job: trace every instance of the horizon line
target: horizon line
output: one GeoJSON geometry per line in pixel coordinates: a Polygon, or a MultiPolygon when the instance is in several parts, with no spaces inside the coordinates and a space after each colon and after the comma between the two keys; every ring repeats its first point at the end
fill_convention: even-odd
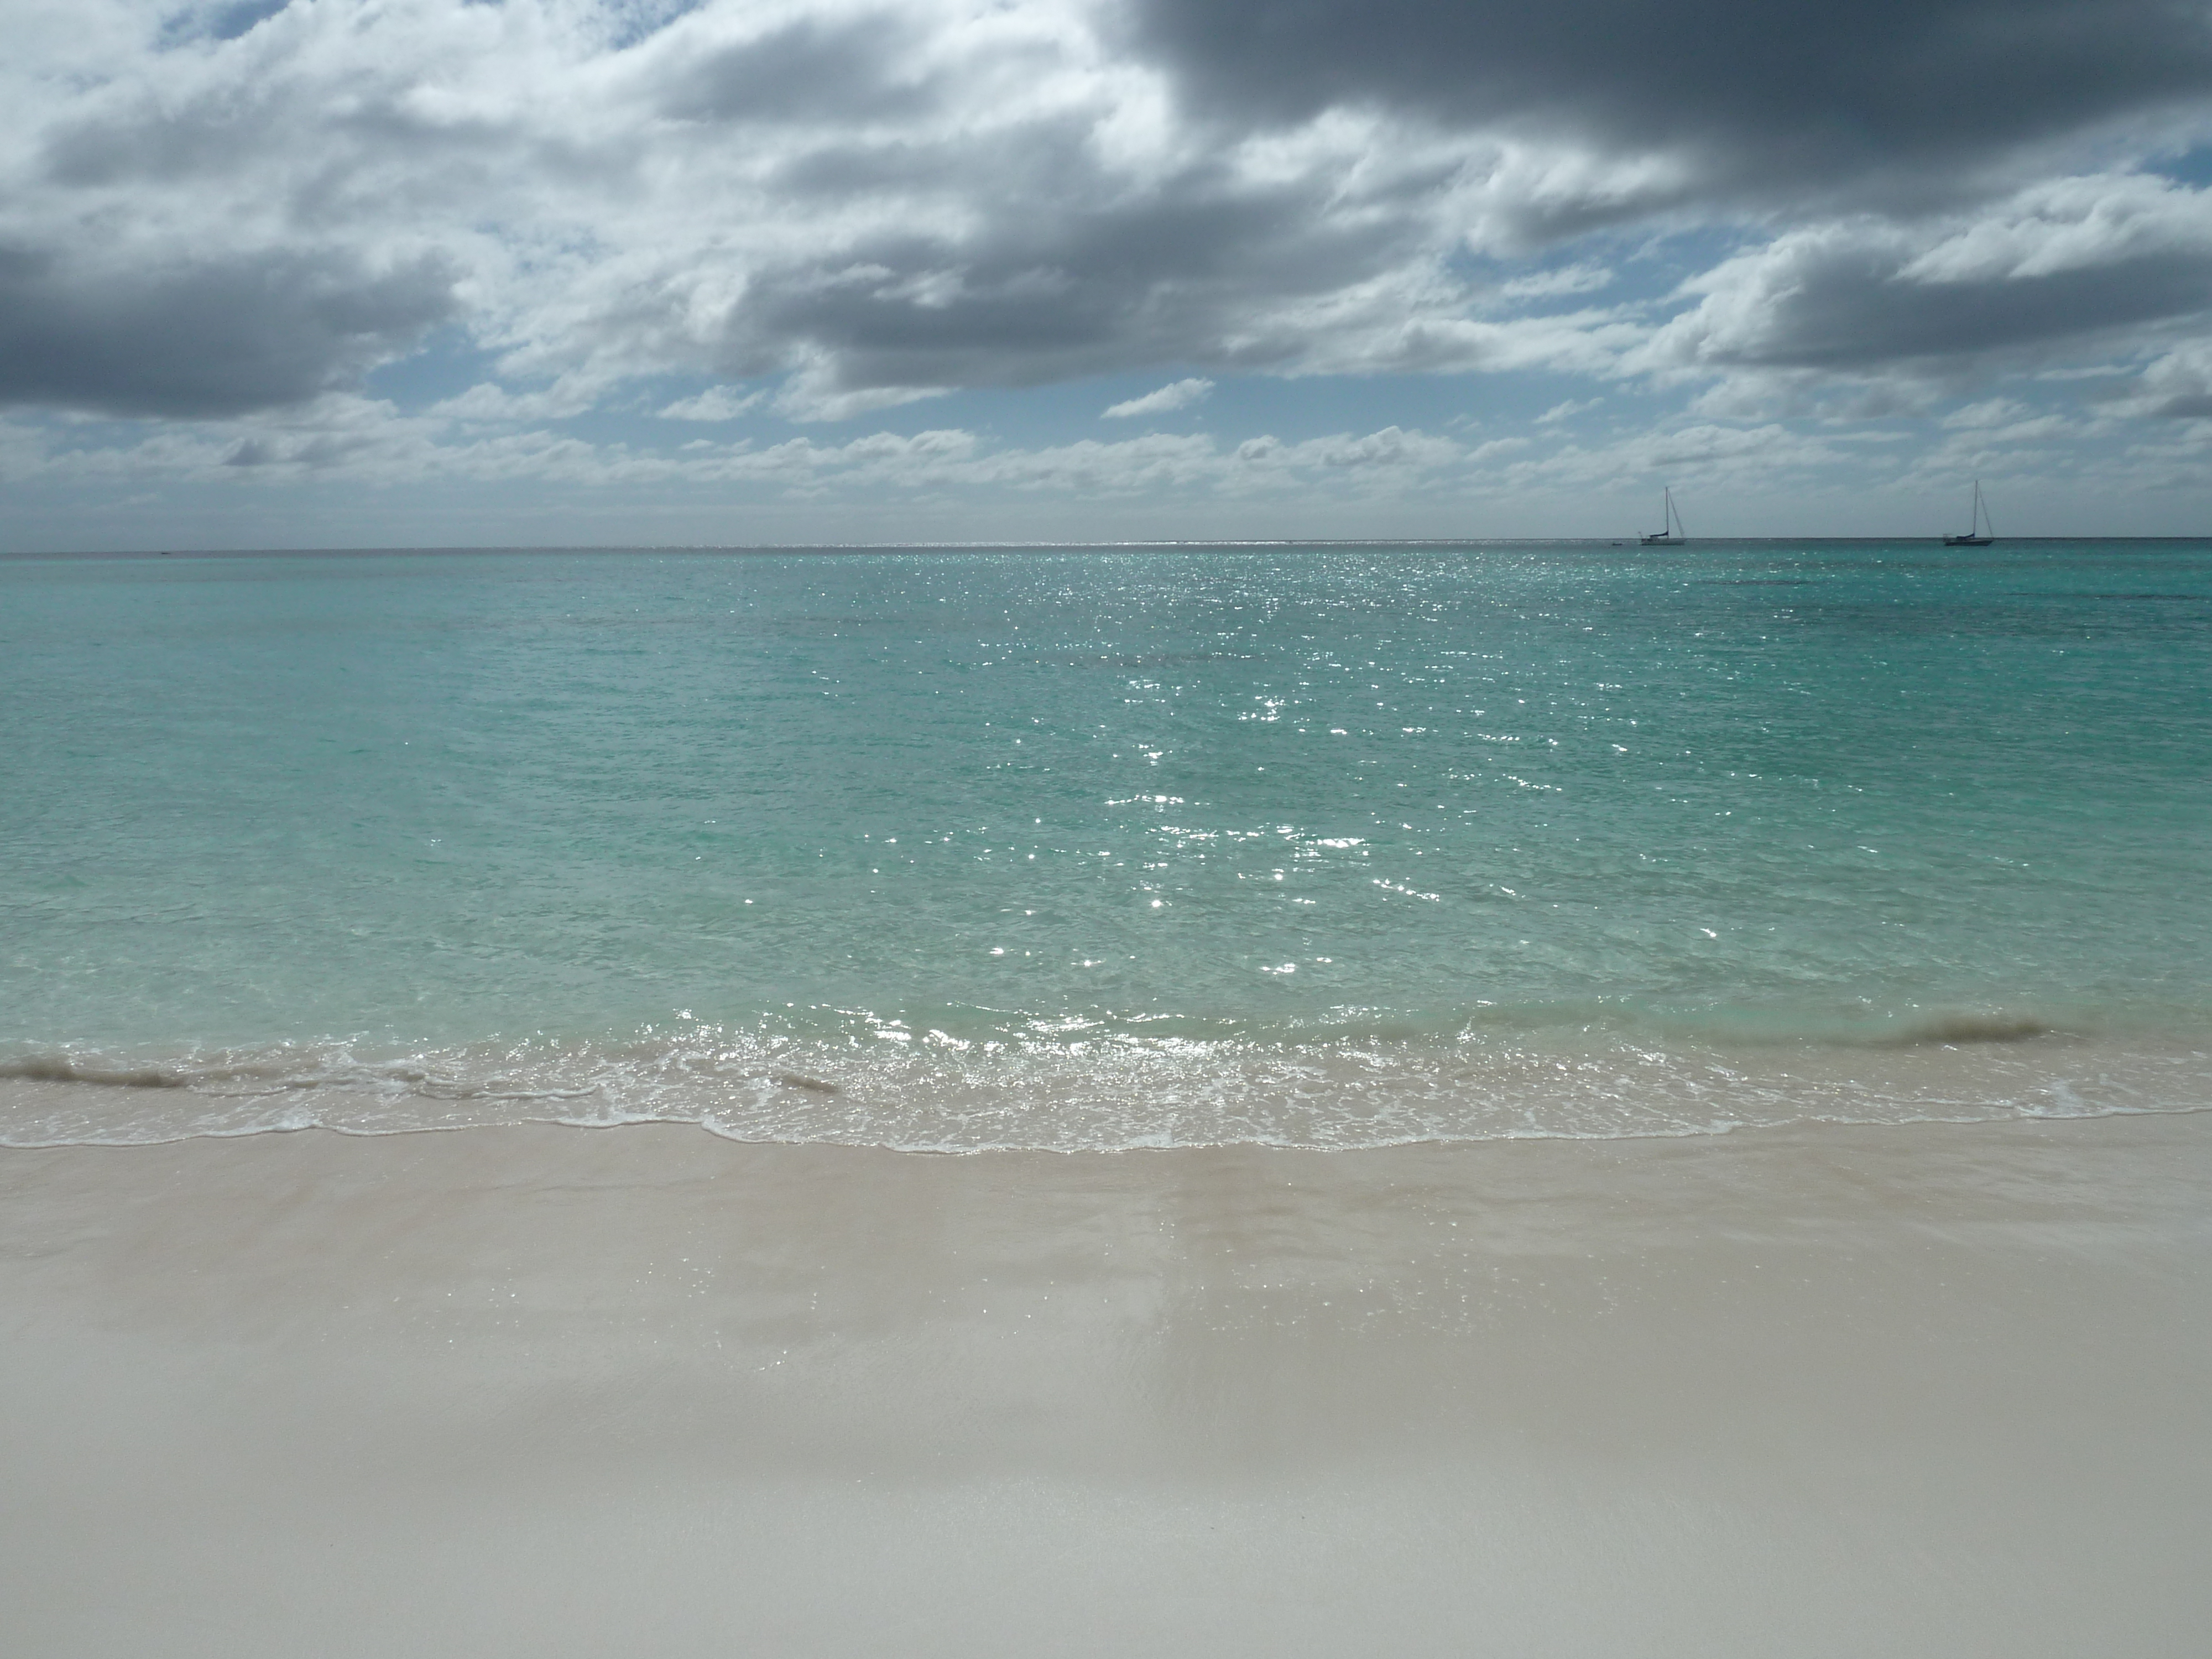
{"type": "MultiPolygon", "coordinates": [[[[288,556],[634,553],[770,554],[969,551],[1120,551],[1263,549],[1444,549],[1530,546],[1629,548],[1643,545],[1636,537],[1571,536],[1449,538],[1284,538],[1079,540],[1019,539],[853,542],[488,544],[0,550],[0,559],[281,556],[288,556]]],[[[1939,533],[1881,536],[1698,536],[1662,545],[1655,550],[1662,554],[1692,545],[1943,545],[1939,533]]],[[[2212,541],[2212,532],[2194,535],[2097,534],[2007,536],[1996,538],[1991,546],[2021,544],[2047,545],[2087,543],[2190,544],[2212,541]]]]}

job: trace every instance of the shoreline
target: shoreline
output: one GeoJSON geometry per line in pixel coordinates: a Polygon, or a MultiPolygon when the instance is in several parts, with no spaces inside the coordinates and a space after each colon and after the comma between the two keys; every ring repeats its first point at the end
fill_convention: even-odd
{"type": "Polygon", "coordinates": [[[1679,1142],[1820,1131],[1963,1129],[2020,1124],[2076,1124],[2112,1120],[2182,1118],[2212,1114],[2212,1103],[2141,1107],[2117,1105],[2061,1113],[2018,1113],[1990,1108],[1988,1115],[1879,1121],[1810,1115],[1771,1122],[1730,1121],[1704,1127],[1637,1128],[1592,1134],[1539,1129],[1477,1134],[1424,1133],[1404,1139],[1333,1146],[1249,1139],[1138,1143],[1111,1146],[1045,1145],[894,1145],[819,1137],[751,1137],[690,1117],[615,1117],[592,1119],[529,1116],[496,1121],[372,1127],[315,1121],[271,1123],[234,1129],[187,1129],[147,1139],[0,1140],[0,1158],[19,1154],[77,1152],[152,1152],[202,1142],[224,1144],[302,1135],[374,1141],[463,1134],[497,1135],[512,1130],[599,1134],[659,1130],[702,1134],[734,1146],[886,1155],[896,1158],[1093,1158],[1239,1153],[1328,1158],[1523,1145],[1604,1146],[1679,1142]]]}
{"type": "Polygon", "coordinates": [[[167,1054],[60,1048],[0,1059],[0,1148],[158,1144],[310,1129],[376,1133],[544,1124],[576,1127],[695,1126],[736,1144],[830,1145],[931,1152],[1063,1152],[1238,1146],[1329,1152],[1511,1140],[1668,1138],[1787,1127],[2057,1121],[2203,1110],[2212,1106],[2212,1056],[2201,1030],[2094,1037],[2051,1030],[2030,1020],[1944,1015],[1941,1039],[1903,1043],[1648,1048],[1621,1040],[1552,1046],[1435,1042],[1091,1046],[975,1055],[911,1042],[750,1045],[690,1034],[653,1044],[457,1045],[382,1055],[337,1042],[167,1054]]]}
{"type": "Polygon", "coordinates": [[[2185,1654],[2212,1612],[2197,1565],[2212,1536],[2211,1115],[2194,1113],[1953,1125],[1803,1125],[1697,1137],[1476,1142],[1331,1152],[1229,1147],[924,1156],[847,1146],[747,1145],[684,1126],[522,1126],[368,1137],[312,1131],[149,1146],[0,1150],[0,1329],[6,1330],[0,1595],[27,1650],[44,1654],[939,1653],[1865,1654],[2185,1654]]]}

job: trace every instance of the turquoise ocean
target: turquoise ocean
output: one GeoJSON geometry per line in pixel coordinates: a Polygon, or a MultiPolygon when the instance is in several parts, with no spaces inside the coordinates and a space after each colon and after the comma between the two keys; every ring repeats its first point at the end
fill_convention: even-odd
{"type": "Polygon", "coordinates": [[[530,1119],[696,1121],[732,1136],[949,1150],[1687,1133],[1810,1118],[1878,1121],[2197,1109],[2212,1104],[2212,544],[1704,543],[1664,551],[1586,544],[976,550],[467,552],[15,558],[0,561],[0,1142],[129,1141],[323,1125],[372,1132],[530,1119]]]}

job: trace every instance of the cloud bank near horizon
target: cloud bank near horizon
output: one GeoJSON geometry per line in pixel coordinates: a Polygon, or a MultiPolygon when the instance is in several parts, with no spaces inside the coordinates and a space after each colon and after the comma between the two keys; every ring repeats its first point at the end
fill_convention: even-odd
{"type": "Polygon", "coordinates": [[[1135,380],[1104,412],[1117,420],[1245,418],[1216,384],[1344,380],[1346,422],[1334,431],[1177,434],[1208,459],[1069,461],[1081,444],[959,431],[960,468],[996,462],[1007,489],[1247,488],[1249,451],[1446,453],[1439,478],[1486,479],[1504,464],[1498,432],[1430,433],[1389,407],[1389,388],[1437,377],[1549,388],[1522,433],[1561,474],[1647,469],[1686,432],[1785,432],[1790,453],[1842,456],[1834,424],[1908,418],[1942,433],[2009,429],[2136,478],[2177,477],[2212,441],[2212,7],[2134,0],[1886,0],[1846,7],[1741,0],[1566,0],[1549,7],[1370,0],[17,0],[0,179],[0,477],[751,477],[763,456],[841,453],[864,438],[800,438],[805,429],[875,421],[902,444],[956,428],[912,421],[937,398],[1135,380]],[[2000,404],[2011,421],[1944,428],[1958,410],[2000,404]]]}

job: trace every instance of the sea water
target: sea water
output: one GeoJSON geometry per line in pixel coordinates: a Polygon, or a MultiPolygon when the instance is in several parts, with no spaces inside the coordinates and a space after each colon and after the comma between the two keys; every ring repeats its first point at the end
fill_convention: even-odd
{"type": "Polygon", "coordinates": [[[2212,544],[1704,544],[1660,550],[1585,544],[955,550],[369,553],[0,560],[0,1141],[137,1140],[309,1125],[386,1131],[527,1119],[693,1121],[734,1136],[954,1150],[1700,1133],[1748,1123],[2192,1109],[2212,1100],[2212,544]]]}

